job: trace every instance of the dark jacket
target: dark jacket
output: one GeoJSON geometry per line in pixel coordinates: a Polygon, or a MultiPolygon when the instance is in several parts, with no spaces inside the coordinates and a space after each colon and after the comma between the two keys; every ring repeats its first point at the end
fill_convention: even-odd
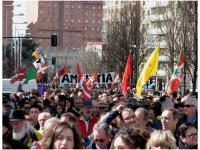
{"type": "Polygon", "coordinates": [[[12,133],[8,131],[9,132],[4,135],[3,136],[3,149],[28,149],[28,147],[22,143],[13,139],[12,137],[12,133]]]}

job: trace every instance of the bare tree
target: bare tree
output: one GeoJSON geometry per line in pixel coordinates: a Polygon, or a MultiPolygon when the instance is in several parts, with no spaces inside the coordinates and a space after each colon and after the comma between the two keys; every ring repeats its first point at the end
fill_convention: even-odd
{"type": "MultiPolygon", "coordinates": [[[[144,58],[144,50],[139,46],[143,45],[143,35],[141,23],[142,20],[141,13],[140,1],[124,1],[123,4],[122,8],[118,11],[113,13],[111,18],[112,19],[108,21],[107,39],[107,43],[103,48],[103,69],[107,71],[115,71],[120,73],[120,76],[122,76],[126,63],[127,58],[129,53],[132,48],[133,51],[133,45],[136,45],[136,49],[134,49],[134,53],[135,51],[137,55],[134,55],[133,60],[134,67],[133,68],[134,76],[135,78],[137,76],[135,71],[136,71],[138,67],[144,58]]],[[[136,82],[136,78],[135,79],[135,84],[136,82]]]]}

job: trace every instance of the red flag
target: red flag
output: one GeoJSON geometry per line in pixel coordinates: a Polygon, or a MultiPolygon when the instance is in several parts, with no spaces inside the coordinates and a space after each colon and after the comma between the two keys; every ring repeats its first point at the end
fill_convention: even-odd
{"type": "Polygon", "coordinates": [[[65,66],[60,70],[59,75],[60,76],[65,76],[63,75],[67,74],[67,67],[65,66]]]}
{"type": "Polygon", "coordinates": [[[129,54],[127,61],[125,70],[123,76],[121,87],[122,94],[125,95],[127,92],[128,82],[131,77],[132,73],[132,57],[130,53],[129,54]]]}
{"type": "Polygon", "coordinates": [[[184,65],[184,54],[182,49],[180,56],[176,67],[175,68],[170,80],[168,85],[167,92],[169,94],[171,94],[179,88],[181,83],[182,73],[182,69],[184,65]]]}
{"type": "Polygon", "coordinates": [[[17,74],[10,79],[10,83],[12,84],[17,81],[22,81],[25,77],[26,69],[22,69],[17,73],[15,73],[17,74]]]}
{"type": "Polygon", "coordinates": [[[84,100],[86,101],[90,99],[91,98],[91,94],[86,85],[86,81],[84,80],[84,76],[83,76],[79,66],[79,64],[77,64],[77,72],[80,80],[79,84],[81,88],[83,91],[82,95],[84,100]]]}
{"type": "Polygon", "coordinates": [[[117,73],[112,83],[113,84],[117,83],[121,80],[120,79],[119,73],[117,73]]]}
{"type": "Polygon", "coordinates": [[[86,86],[90,89],[92,89],[94,85],[95,82],[97,81],[98,77],[96,72],[95,72],[90,76],[89,76],[86,82],[86,86]]]}

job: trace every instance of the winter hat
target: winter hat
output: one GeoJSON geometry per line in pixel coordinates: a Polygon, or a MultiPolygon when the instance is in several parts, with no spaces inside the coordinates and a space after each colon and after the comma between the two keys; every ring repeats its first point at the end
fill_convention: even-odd
{"type": "Polygon", "coordinates": [[[23,110],[19,109],[17,110],[15,110],[11,112],[9,117],[11,121],[18,120],[25,120],[25,112],[23,110]]]}

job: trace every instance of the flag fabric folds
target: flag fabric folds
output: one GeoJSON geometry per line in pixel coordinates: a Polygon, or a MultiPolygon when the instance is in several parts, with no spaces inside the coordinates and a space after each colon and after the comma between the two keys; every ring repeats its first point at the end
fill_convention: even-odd
{"type": "Polygon", "coordinates": [[[36,59],[40,58],[43,54],[43,51],[42,50],[37,48],[32,54],[32,56],[36,58],[36,59]]]}
{"type": "Polygon", "coordinates": [[[37,70],[41,65],[45,64],[45,61],[43,57],[41,57],[37,59],[33,62],[33,64],[36,69],[37,70]]]}
{"type": "Polygon", "coordinates": [[[24,80],[23,84],[28,84],[28,81],[36,78],[37,77],[36,74],[36,70],[33,68],[31,68],[27,70],[25,77],[25,82],[24,80]]]}
{"type": "Polygon", "coordinates": [[[182,49],[180,55],[181,56],[179,56],[177,64],[174,70],[170,80],[168,84],[167,91],[168,94],[173,94],[173,92],[174,92],[180,87],[182,75],[182,70],[184,66],[184,54],[182,49]]]}
{"type": "Polygon", "coordinates": [[[94,83],[97,81],[98,77],[97,73],[95,72],[90,76],[89,76],[86,82],[86,87],[87,85],[88,89],[92,89],[94,87],[94,83]]]}
{"type": "Polygon", "coordinates": [[[113,84],[120,82],[120,77],[118,72],[115,76],[115,77],[112,83],[113,84]]]}
{"type": "Polygon", "coordinates": [[[86,101],[91,99],[91,94],[86,85],[86,80],[85,82],[84,77],[80,69],[79,64],[77,64],[77,73],[80,80],[79,84],[83,92],[82,93],[83,99],[86,101]]]}
{"type": "Polygon", "coordinates": [[[130,52],[129,54],[126,65],[125,70],[123,76],[121,87],[122,94],[125,95],[127,92],[128,83],[130,78],[131,78],[132,74],[132,57],[130,52]]]}
{"type": "Polygon", "coordinates": [[[17,81],[22,81],[25,77],[26,69],[20,69],[22,70],[18,70],[20,71],[16,73],[15,76],[13,76],[10,80],[11,85],[12,84],[16,82],[17,81]]]}
{"type": "Polygon", "coordinates": [[[59,72],[59,76],[65,76],[63,75],[67,74],[67,67],[65,65],[59,72]]]}
{"type": "Polygon", "coordinates": [[[144,67],[141,73],[137,82],[136,88],[136,92],[139,97],[141,94],[143,85],[147,84],[146,83],[150,78],[150,77],[155,75],[157,71],[158,65],[158,60],[160,48],[159,45],[158,45],[151,55],[148,60],[144,66],[144,67]]]}

